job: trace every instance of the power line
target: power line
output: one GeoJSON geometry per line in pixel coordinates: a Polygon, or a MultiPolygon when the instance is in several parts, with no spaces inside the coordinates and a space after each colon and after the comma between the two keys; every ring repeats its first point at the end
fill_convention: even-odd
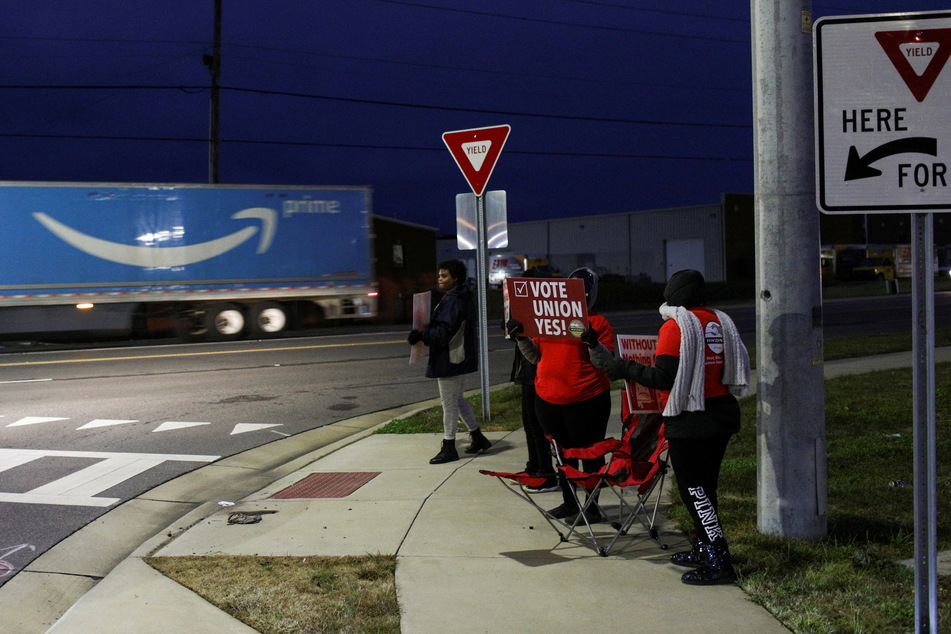
{"type": "Polygon", "coordinates": [[[643,29],[635,29],[617,26],[610,26],[561,21],[541,18],[506,15],[483,11],[429,5],[424,3],[401,0],[368,0],[374,2],[440,11],[525,22],[531,23],[582,28],[621,33],[694,39],[696,40],[749,45],[749,39],[696,35],[685,35],[681,32],[666,32],[643,29]]]}
{"type": "Polygon", "coordinates": [[[721,13],[713,14],[702,14],[664,9],[641,7],[591,0],[562,0],[577,4],[621,9],[639,12],[685,17],[698,18],[706,20],[719,20],[737,22],[748,24],[750,23],[750,18],[748,13],[744,18],[737,18],[725,16],[721,13]]]}
{"type": "MultiPolygon", "coordinates": [[[[735,157],[684,155],[634,154],[618,153],[597,153],[506,149],[506,154],[530,156],[556,156],[580,158],[609,159],[633,159],[728,162],[752,162],[752,157],[735,157]]],[[[446,153],[443,145],[421,146],[340,143],[301,141],[285,141],[242,139],[222,139],[222,144],[245,145],[264,145],[379,150],[414,151],[446,153]]],[[[209,139],[202,137],[162,137],[107,135],[49,134],[28,134],[0,133],[0,138],[11,138],[113,141],[207,143],[209,139]]]]}
{"type": "MultiPolygon", "coordinates": [[[[431,105],[393,101],[323,95],[228,86],[221,86],[221,90],[239,93],[254,94],[340,102],[366,105],[433,110],[445,112],[460,112],[574,121],[642,125],[746,130],[751,129],[752,124],[713,123],[694,121],[673,121],[586,116],[504,110],[484,109],[468,107],[431,105]]],[[[206,91],[208,87],[198,86],[133,85],[0,85],[0,89],[98,90],[171,90],[200,93],[206,91]]]]}
{"type": "MultiPolygon", "coordinates": [[[[454,73],[462,72],[512,78],[528,78],[536,80],[547,80],[561,82],[570,82],[616,86],[638,86],[650,88],[674,88],[731,92],[748,92],[748,88],[735,88],[722,85],[695,85],[654,82],[634,81],[619,78],[603,79],[531,72],[518,72],[493,68],[480,68],[469,66],[448,65],[425,62],[416,62],[332,53],[326,53],[239,44],[227,44],[227,49],[244,49],[323,58],[406,67],[415,69],[442,70],[454,73]]],[[[294,61],[281,61],[230,54],[228,58],[255,62],[260,64],[283,65],[301,68],[301,64],[294,61]]]]}

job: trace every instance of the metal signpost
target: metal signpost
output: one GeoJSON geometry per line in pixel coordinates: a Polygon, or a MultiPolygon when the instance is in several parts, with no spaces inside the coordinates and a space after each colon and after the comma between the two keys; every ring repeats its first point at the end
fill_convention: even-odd
{"type": "Polygon", "coordinates": [[[487,234],[485,209],[483,197],[486,186],[511,129],[509,125],[496,126],[447,132],[442,135],[443,140],[469,184],[476,197],[477,237],[477,286],[479,294],[480,321],[479,326],[480,354],[480,366],[483,418],[486,422],[491,419],[489,395],[488,344],[486,293],[488,273],[486,253],[487,234]]]}
{"type": "Polygon", "coordinates": [[[912,213],[914,404],[914,484],[916,627],[918,632],[938,632],[935,416],[933,212],[951,212],[951,81],[951,70],[945,70],[951,53],[951,11],[824,18],[816,21],[814,45],[817,152],[817,203],[826,214],[906,212],[912,213]]]}

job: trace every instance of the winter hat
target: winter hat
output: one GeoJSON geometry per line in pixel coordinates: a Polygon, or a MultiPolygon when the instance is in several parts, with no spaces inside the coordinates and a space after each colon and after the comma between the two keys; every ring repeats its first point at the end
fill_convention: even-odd
{"type": "Polygon", "coordinates": [[[681,306],[689,308],[706,304],[706,296],[705,281],[701,272],[691,269],[675,272],[670,278],[664,291],[664,298],[668,306],[681,306]]]}
{"type": "Polygon", "coordinates": [[[587,301],[587,306],[589,310],[593,309],[597,297],[598,287],[598,277],[596,273],[589,268],[585,267],[581,267],[571,272],[568,277],[573,278],[582,279],[584,283],[585,293],[587,301]]]}

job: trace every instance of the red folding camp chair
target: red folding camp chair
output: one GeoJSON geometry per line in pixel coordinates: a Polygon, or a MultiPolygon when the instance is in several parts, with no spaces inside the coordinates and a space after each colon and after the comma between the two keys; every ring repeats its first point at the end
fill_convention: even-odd
{"type": "Polygon", "coordinates": [[[664,483],[669,469],[666,458],[667,445],[662,415],[649,414],[641,416],[628,415],[621,441],[610,439],[585,448],[562,448],[558,453],[561,457],[558,467],[571,483],[588,492],[583,505],[575,489],[575,498],[582,510],[575,522],[583,521],[588,528],[595,549],[601,556],[607,556],[619,538],[626,535],[635,521],[640,521],[650,536],[663,549],[668,548],[659,538],[656,521],[664,483]],[[615,518],[610,524],[616,531],[604,546],[591,529],[590,515],[615,518]],[[585,472],[564,463],[565,459],[588,460],[604,456],[607,464],[596,472],[585,472]],[[599,497],[610,490],[619,502],[614,513],[609,512],[609,506],[599,497]]]}
{"type": "Polygon", "coordinates": [[[547,479],[525,473],[514,473],[479,470],[482,474],[497,477],[504,487],[533,506],[558,534],[563,543],[574,534],[602,556],[607,556],[619,537],[627,533],[634,521],[640,519],[650,535],[663,549],[668,547],[659,540],[655,522],[667,469],[665,457],[667,447],[661,416],[649,415],[644,423],[638,424],[638,417],[633,415],[628,418],[621,440],[610,438],[585,448],[561,448],[550,438],[558,469],[574,484],[588,492],[584,503],[578,498],[577,491],[573,491],[580,511],[577,515],[567,519],[556,518],[536,503],[525,487],[539,486],[547,479]],[[565,459],[594,459],[607,457],[605,466],[594,473],[586,473],[565,464],[565,459]],[[600,493],[609,488],[619,498],[616,512],[609,512],[608,507],[599,502],[600,493]],[[591,519],[597,514],[606,517],[617,516],[610,524],[613,530],[606,535],[595,527],[599,524],[591,519]],[[657,494],[651,511],[647,511],[647,504],[655,490],[657,494]],[[634,500],[629,500],[629,492],[633,492],[634,500]],[[601,544],[609,540],[607,547],[601,544]]]}
{"type": "Polygon", "coordinates": [[[575,534],[597,549],[597,540],[589,522],[584,522],[588,529],[589,535],[584,535],[578,531],[578,525],[584,515],[580,513],[573,518],[556,518],[548,511],[538,504],[526,487],[539,487],[549,479],[522,472],[515,473],[480,470],[481,474],[495,477],[503,484],[504,488],[525,501],[538,511],[559,536],[561,542],[567,542],[572,534],[575,534]],[[513,483],[518,486],[512,486],[508,482],[513,483]]]}

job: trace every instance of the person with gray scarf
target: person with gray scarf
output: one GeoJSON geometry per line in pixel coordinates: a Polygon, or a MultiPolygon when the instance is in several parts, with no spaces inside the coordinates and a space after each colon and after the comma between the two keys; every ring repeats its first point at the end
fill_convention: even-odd
{"type": "Polygon", "coordinates": [[[749,382],[749,357],[732,321],[726,314],[706,307],[706,281],[699,271],[688,269],[672,274],[664,292],[665,303],[659,309],[665,320],[659,333],[654,366],[650,367],[633,361],[619,359],[606,351],[592,350],[592,361],[605,369],[611,380],[624,379],[658,390],[664,409],[665,432],[669,443],[669,457],[675,471],[679,493],[694,523],[694,544],[691,550],[672,554],[672,564],[694,568],[682,575],[683,584],[708,585],[733,583],[736,577],[719,514],[717,490],[721,465],[730,439],[740,428],[740,411],[736,396],[744,394],[749,382]]]}

